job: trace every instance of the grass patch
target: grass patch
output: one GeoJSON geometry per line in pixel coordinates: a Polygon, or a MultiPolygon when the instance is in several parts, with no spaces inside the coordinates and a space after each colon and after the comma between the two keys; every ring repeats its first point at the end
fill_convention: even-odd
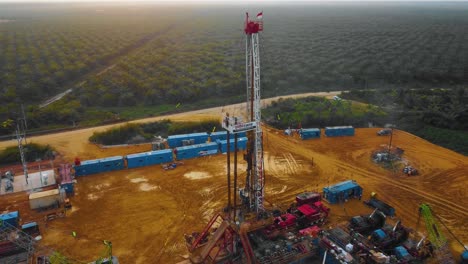
{"type": "Polygon", "coordinates": [[[133,144],[151,142],[155,136],[167,137],[168,135],[193,133],[200,132],[208,132],[215,128],[220,131],[221,126],[218,120],[209,120],[201,122],[173,122],[169,120],[163,120],[161,121],[146,123],[137,123],[127,124],[116,127],[114,127],[102,132],[95,132],[89,139],[90,142],[107,145],[128,144],[133,144]]]}
{"type": "Polygon", "coordinates": [[[387,113],[382,108],[369,104],[364,104],[347,100],[342,100],[338,101],[325,99],[320,97],[308,97],[297,99],[282,99],[275,101],[268,107],[263,110],[262,114],[267,123],[277,128],[283,129],[289,127],[322,127],[327,126],[350,125],[360,127],[367,126],[368,122],[379,124],[385,123],[388,117],[387,113]]]}
{"type": "MultiPolygon", "coordinates": [[[[39,159],[43,160],[46,159],[51,159],[55,156],[53,155],[54,149],[49,145],[42,145],[34,143],[31,143],[23,145],[26,162],[30,162],[35,161],[39,159]]],[[[17,163],[21,162],[20,152],[17,146],[11,146],[0,152],[0,164],[3,165],[8,164],[17,163]]]]}

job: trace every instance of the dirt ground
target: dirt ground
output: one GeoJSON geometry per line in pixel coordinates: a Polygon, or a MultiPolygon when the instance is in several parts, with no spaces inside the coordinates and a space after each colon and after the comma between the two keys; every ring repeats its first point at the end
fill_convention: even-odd
{"type": "MultiPolygon", "coordinates": [[[[0,197],[0,210],[20,210],[23,221],[38,220],[44,237],[41,244],[57,250],[65,255],[84,262],[96,259],[105,250],[101,240],[110,240],[113,244],[113,253],[118,256],[121,263],[175,263],[182,260],[187,253],[184,243],[183,234],[201,230],[212,215],[226,205],[226,155],[218,155],[188,160],[176,169],[165,171],[161,165],[81,177],[75,186],[76,194],[71,200],[74,209],[64,218],[56,219],[45,226],[41,220],[43,215],[28,210],[27,194],[18,194],[0,197]],[[72,230],[78,234],[75,239],[71,234],[72,230]]],[[[371,161],[370,156],[373,150],[388,142],[389,138],[376,136],[377,128],[357,129],[354,137],[321,138],[303,141],[296,136],[292,137],[286,136],[280,131],[264,126],[265,167],[266,171],[266,202],[285,208],[293,201],[296,194],[305,190],[321,190],[324,186],[348,179],[355,179],[364,189],[363,198],[367,198],[372,191],[377,192],[379,197],[395,207],[397,216],[403,224],[416,229],[418,217],[418,205],[423,202],[428,203],[458,238],[468,244],[468,215],[467,206],[468,158],[454,152],[435,145],[403,131],[395,131],[393,144],[406,150],[403,157],[419,170],[421,175],[412,177],[403,176],[399,171],[386,170],[371,161]]],[[[83,160],[87,159],[140,152],[150,150],[148,145],[107,149],[101,149],[86,140],[94,130],[102,130],[106,127],[100,127],[31,138],[34,142],[52,144],[70,163],[76,155],[83,160]]],[[[370,209],[357,200],[348,202],[345,206],[332,206],[330,224],[345,220],[353,215],[370,213],[370,209]]],[[[235,111],[228,107],[171,116],[175,120],[196,120],[219,117],[221,111],[235,111]]],[[[239,186],[243,186],[245,165],[239,152],[239,186]]],[[[443,229],[454,252],[461,252],[461,246],[443,229]]],[[[422,219],[417,230],[424,231],[425,227],[422,219]]],[[[0,142],[0,148],[9,144],[0,142]]]]}

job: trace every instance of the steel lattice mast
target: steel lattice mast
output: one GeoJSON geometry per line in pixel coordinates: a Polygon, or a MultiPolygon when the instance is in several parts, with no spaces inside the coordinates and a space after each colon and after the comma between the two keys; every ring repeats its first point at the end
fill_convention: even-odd
{"type": "Polygon", "coordinates": [[[257,14],[257,20],[251,20],[247,12],[246,17],[244,30],[246,35],[246,88],[247,100],[246,104],[247,114],[247,119],[244,123],[240,117],[230,117],[228,113],[224,118],[222,124],[225,129],[230,133],[235,133],[247,131],[248,139],[247,153],[244,158],[247,162],[247,173],[245,189],[240,190],[240,195],[244,205],[248,205],[249,209],[259,214],[264,211],[263,203],[264,199],[264,182],[263,149],[261,122],[261,109],[260,102],[261,98],[260,87],[260,61],[259,38],[259,32],[263,31],[262,13],[257,14]]]}
{"type": "MultiPolygon", "coordinates": [[[[246,73],[247,95],[247,101],[248,117],[250,118],[250,122],[255,122],[254,136],[250,138],[249,150],[250,154],[246,157],[251,159],[252,166],[250,176],[250,183],[248,183],[248,187],[250,200],[250,208],[259,213],[263,211],[264,189],[263,154],[263,148],[261,122],[261,108],[260,104],[261,100],[260,87],[260,64],[259,41],[259,34],[263,29],[263,25],[262,21],[251,21],[247,12],[245,26],[246,40],[246,73]]],[[[256,17],[261,17],[263,13],[261,13],[256,17]]]]}

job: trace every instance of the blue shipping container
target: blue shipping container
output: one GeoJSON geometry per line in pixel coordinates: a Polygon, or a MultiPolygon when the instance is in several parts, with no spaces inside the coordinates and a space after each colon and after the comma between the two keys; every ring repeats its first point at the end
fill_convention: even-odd
{"type": "Polygon", "coordinates": [[[74,166],[75,172],[75,176],[81,176],[86,175],[95,174],[99,172],[99,160],[87,160],[80,163],[82,164],[78,166],[74,166]]]}
{"type": "Polygon", "coordinates": [[[316,128],[312,128],[310,129],[304,129],[300,130],[300,135],[301,139],[306,140],[306,139],[315,138],[320,138],[320,129],[316,128]]]}
{"type": "Polygon", "coordinates": [[[98,172],[106,172],[111,171],[120,170],[124,169],[124,158],[121,156],[113,156],[115,157],[110,157],[104,158],[99,160],[100,167],[100,171],[98,172]]]}
{"type": "Polygon", "coordinates": [[[154,165],[171,162],[173,161],[173,154],[171,149],[164,149],[166,150],[154,151],[150,152],[150,153],[147,157],[147,164],[150,165],[154,165]]]}
{"type": "Polygon", "coordinates": [[[103,172],[118,170],[124,169],[124,160],[122,156],[115,156],[101,159],[91,160],[87,160],[80,163],[82,164],[78,166],[74,166],[75,172],[75,176],[81,176],[95,174],[103,172]]]}
{"type": "Polygon", "coordinates": [[[359,199],[362,195],[362,189],[356,182],[352,180],[348,180],[328,187],[324,187],[323,190],[324,194],[324,198],[332,204],[341,202],[345,202],[347,199],[358,197],[359,199]]]}
{"type": "Polygon", "coordinates": [[[127,161],[127,166],[129,169],[132,168],[147,166],[165,163],[170,162],[174,161],[173,160],[172,150],[168,149],[164,149],[166,150],[153,151],[141,153],[127,155],[126,157],[127,161]]]}
{"type": "MultiPolygon", "coordinates": [[[[214,132],[210,134],[210,142],[215,142],[218,140],[226,140],[227,138],[227,131],[217,131],[219,132],[214,132]]],[[[239,132],[238,134],[237,132],[238,138],[245,137],[246,137],[246,132],[239,132]]],[[[230,136],[231,139],[233,139],[235,138],[235,134],[231,133],[230,136]]]]}
{"type": "MultiPolygon", "coordinates": [[[[247,138],[245,137],[241,138],[238,138],[237,147],[239,152],[240,151],[245,150],[247,147],[247,138]]],[[[221,153],[227,153],[227,140],[218,140],[217,142],[219,146],[221,153]]],[[[233,152],[235,151],[234,146],[235,148],[235,139],[232,139],[228,142],[230,142],[230,151],[233,152]]]]}
{"type": "Polygon", "coordinates": [[[126,156],[127,164],[127,168],[131,169],[132,168],[147,166],[147,157],[146,157],[148,152],[143,152],[145,153],[130,154],[126,156]]]}
{"type": "Polygon", "coordinates": [[[400,260],[405,258],[410,255],[409,254],[407,250],[405,250],[407,249],[401,246],[397,246],[399,247],[396,247],[394,251],[395,251],[396,258],[400,260]]]}
{"type": "Polygon", "coordinates": [[[18,227],[19,223],[19,212],[17,211],[13,211],[15,212],[11,212],[3,214],[0,215],[0,223],[2,223],[1,227],[0,228],[4,228],[3,226],[3,222],[7,223],[12,226],[17,227],[18,227]]]}
{"type": "Polygon", "coordinates": [[[351,126],[338,126],[334,127],[326,127],[325,130],[325,135],[329,137],[340,136],[354,136],[355,132],[354,128],[351,126]]]}
{"type": "Polygon", "coordinates": [[[199,144],[206,143],[208,140],[208,134],[206,133],[192,133],[192,134],[172,135],[169,136],[167,140],[168,144],[170,148],[174,148],[183,146],[183,140],[194,140],[194,144],[199,144]]]}
{"type": "Polygon", "coordinates": [[[177,160],[189,159],[204,156],[217,154],[218,152],[218,144],[213,142],[201,144],[196,145],[186,146],[176,148],[176,154],[177,160]]]}
{"type": "Polygon", "coordinates": [[[63,183],[65,184],[61,184],[61,187],[65,190],[66,194],[73,194],[74,192],[74,183],[63,183]]]}

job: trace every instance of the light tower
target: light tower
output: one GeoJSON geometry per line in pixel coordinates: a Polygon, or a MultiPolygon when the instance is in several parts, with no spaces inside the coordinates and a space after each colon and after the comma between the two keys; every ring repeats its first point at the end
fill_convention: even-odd
{"type": "Polygon", "coordinates": [[[259,41],[259,34],[263,29],[262,12],[257,15],[257,20],[251,20],[246,12],[245,28],[244,29],[246,36],[246,82],[247,104],[246,103],[247,114],[245,123],[240,117],[231,117],[227,114],[223,120],[223,127],[230,133],[235,133],[247,131],[248,141],[247,153],[244,158],[247,162],[247,172],[245,189],[240,190],[241,201],[259,215],[264,211],[263,203],[264,199],[264,170],[262,133],[261,124],[261,111],[260,103],[261,99],[260,88],[260,64],[259,41]]]}

